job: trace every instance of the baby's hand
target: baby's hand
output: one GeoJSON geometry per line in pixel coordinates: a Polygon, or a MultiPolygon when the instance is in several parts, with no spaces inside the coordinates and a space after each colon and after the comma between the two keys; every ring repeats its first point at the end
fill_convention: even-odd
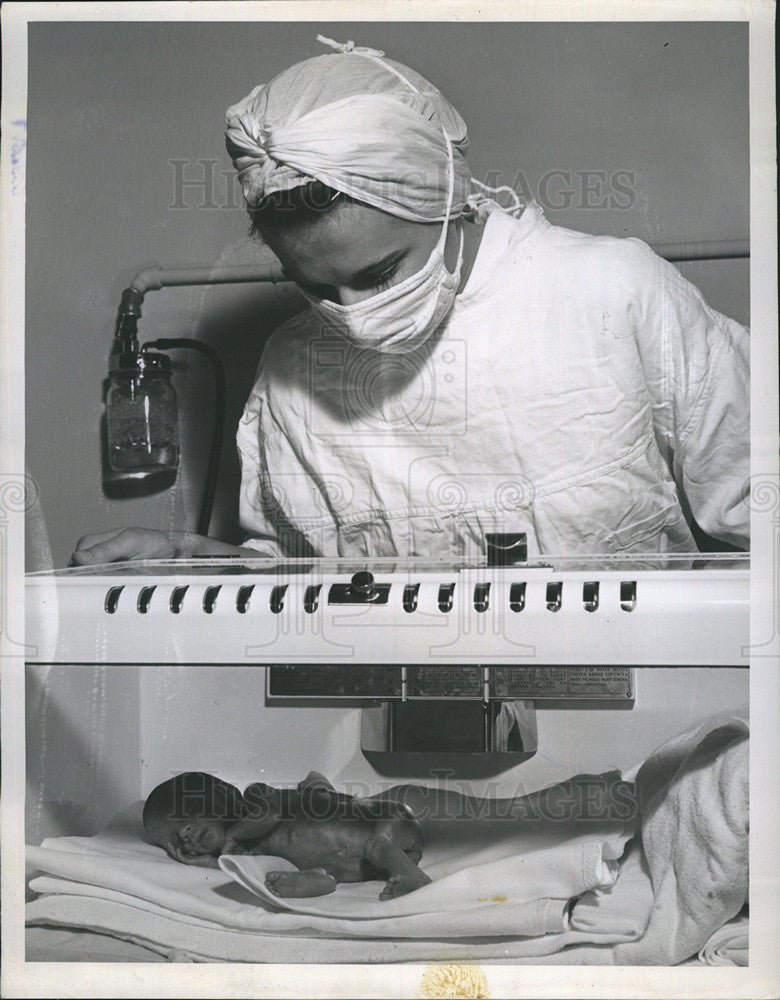
{"type": "Polygon", "coordinates": [[[236,838],[232,837],[228,834],[219,855],[225,855],[229,854],[234,855],[250,854],[254,851],[248,846],[239,842],[236,838]]]}
{"type": "Polygon", "coordinates": [[[174,860],[187,865],[202,867],[215,868],[219,867],[217,858],[210,855],[187,855],[178,847],[171,842],[167,842],[165,846],[166,853],[174,860]]]}

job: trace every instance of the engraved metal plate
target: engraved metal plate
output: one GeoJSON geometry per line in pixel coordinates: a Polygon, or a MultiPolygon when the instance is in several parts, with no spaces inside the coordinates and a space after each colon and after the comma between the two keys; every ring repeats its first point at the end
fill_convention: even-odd
{"type": "Polygon", "coordinates": [[[490,669],[490,696],[494,698],[551,699],[590,699],[623,701],[633,698],[633,684],[632,667],[592,666],[557,666],[535,667],[495,666],[490,669]]]}
{"type": "Polygon", "coordinates": [[[488,695],[491,700],[576,701],[593,701],[626,703],[634,698],[633,668],[604,666],[490,666],[478,665],[404,666],[396,664],[315,664],[299,665],[277,664],[269,666],[267,674],[267,695],[269,700],[298,698],[375,700],[430,699],[484,700],[486,679],[488,683],[488,695]]]}
{"type": "Polygon", "coordinates": [[[269,667],[267,677],[267,698],[369,698],[400,698],[402,694],[402,669],[400,665],[274,665],[269,667]]]}
{"type": "Polygon", "coordinates": [[[409,666],[407,670],[407,698],[455,698],[482,699],[484,688],[484,669],[480,666],[409,666]]]}

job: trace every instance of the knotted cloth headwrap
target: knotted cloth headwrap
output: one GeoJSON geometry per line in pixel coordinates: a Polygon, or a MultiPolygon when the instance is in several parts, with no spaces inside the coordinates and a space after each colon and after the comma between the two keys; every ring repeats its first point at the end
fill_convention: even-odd
{"type": "Polygon", "coordinates": [[[295,64],[270,81],[260,85],[227,111],[226,145],[237,171],[247,205],[255,208],[271,194],[317,181],[400,218],[416,221],[441,221],[445,219],[450,178],[449,146],[454,167],[452,217],[480,215],[488,200],[474,189],[485,187],[472,179],[464,156],[468,141],[466,125],[457,111],[431,83],[409,68],[384,58],[383,52],[317,37],[339,51],[295,64]]]}

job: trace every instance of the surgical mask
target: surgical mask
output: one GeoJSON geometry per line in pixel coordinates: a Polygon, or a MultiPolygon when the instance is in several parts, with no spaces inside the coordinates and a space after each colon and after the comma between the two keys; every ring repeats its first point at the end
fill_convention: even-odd
{"type": "Polygon", "coordinates": [[[460,242],[457,263],[453,272],[448,272],[444,259],[446,228],[423,268],[402,281],[368,298],[346,306],[303,293],[316,313],[334,330],[361,347],[369,348],[382,353],[408,353],[420,347],[441,324],[451,309],[459,288],[463,253],[463,225],[459,225],[460,242]]]}
{"type": "Polygon", "coordinates": [[[440,238],[425,265],[416,273],[376,294],[351,305],[343,305],[302,292],[315,312],[335,331],[359,346],[390,354],[408,353],[420,347],[441,324],[452,308],[460,283],[464,241],[463,222],[459,223],[459,250],[454,272],[449,272],[443,258],[453,198],[454,168],[451,143],[445,133],[449,154],[449,187],[447,208],[440,238]]]}

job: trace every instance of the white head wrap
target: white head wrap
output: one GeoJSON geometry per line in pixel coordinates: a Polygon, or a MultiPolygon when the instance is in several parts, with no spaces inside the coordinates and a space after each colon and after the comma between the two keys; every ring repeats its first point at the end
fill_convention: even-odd
{"type": "Polygon", "coordinates": [[[266,84],[262,84],[227,111],[226,145],[238,172],[247,206],[255,207],[271,194],[317,181],[395,216],[415,221],[440,221],[445,219],[451,171],[448,144],[452,151],[454,179],[451,217],[480,214],[489,200],[474,191],[484,186],[472,180],[464,155],[468,140],[466,125],[457,111],[431,83],[409,68],[389,60],[378,50],[355,47],[351,41],[342,45],[317,36],[340,51],[297,63],[266,84]]]}

